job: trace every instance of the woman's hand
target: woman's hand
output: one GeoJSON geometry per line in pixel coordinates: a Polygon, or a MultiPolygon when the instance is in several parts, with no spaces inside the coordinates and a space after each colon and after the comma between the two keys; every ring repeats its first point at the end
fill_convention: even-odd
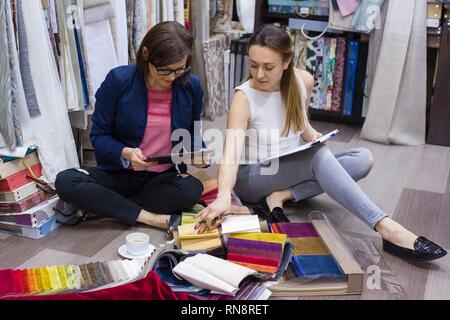
{"type": "Polygon", "coordinates": [[[219,227],[222,221],[220,220],[221,215],[226,213],[230,210],[231,204],[231,193],[227,196],[218,196],[215,201],[206,208],[200,212],[195,216],[197,223],[195,227],[199,234],[203,233],[206,230],[210,230],[219,227]]]}
{"type": "Polygon", "coordinates": [[[303,139],[307,142],[313,142],[319,139],[324,135],[313,128],[311,126],[306,128],[302,135],[303,139]]]}
{"type": "Polygon", "coordinates": [[[131,162],[132,169],[135,171],[145,171],[154,166],[158,164],[157,162],[145,162],[145,158],[142,152],[143,151],[138,148],[124,148],[122,152],[122,157],[127,160],[131,162]]]}

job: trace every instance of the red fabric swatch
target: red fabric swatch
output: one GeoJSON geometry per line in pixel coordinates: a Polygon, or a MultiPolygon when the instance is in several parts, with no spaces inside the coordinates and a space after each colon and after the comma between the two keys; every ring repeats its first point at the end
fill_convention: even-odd
{"type": "MultiPolygon", "coordinates": [[[[159,276],[152,270],[146,278],[135,282],[112,288],[92,292],[54,295],[10,298],[6,300],[189,300],[190,296],[185,293],[175,293],[167,284],[160,280],[159,276]]],[[[1,293],[4,282],[0,272],[0,295],[1,293]]]]}
{"type": "Polygon", "coordinates": [[[0,270],[0,297],[7,295],[16,294],[16,288],[14,280],[14,271],[12,270],[0,270]]]}
{"type": "Polygon", "coordinates": [[[13,277],[15,285],[16,290],[15,288],[17,294],[21,294],[25,293],[23,279],[21,270],[13,270],[13,277]]]}
{"type": "Polygon", "coordinates": [[[266,258],[254,257],[250,256],[246,256],[235,254],[229,253],[227,256],[227,260],[234,261],[244,262],[247,263],[261,265],[274,267],[278,267],[280,262],[279,260],[272,259],[266,258]]]}
{"type": "MultiPolygon", "coordinates": [[[[201,196],[200,202],[206,206],[210,205],[213,201],[215,201],[218,195],[218,188],[216,188],[201,196]]],[[[240,205],[240,204],[234,195],[232,194],[231,200],[233,205],[240,205]]]]}

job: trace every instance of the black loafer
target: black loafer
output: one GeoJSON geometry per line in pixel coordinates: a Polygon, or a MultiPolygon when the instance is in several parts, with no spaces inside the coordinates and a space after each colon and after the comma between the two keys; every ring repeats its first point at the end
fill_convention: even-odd
{"type": "Polygon", "coordinates": [[[417,238],[414,244],[414,250],[398,246],[384,239],[383,240],[383,250],[389,253],[397,256],[407,260],[419,262],[435,260],[444,256],[447,254],[447,251],[438,245],[422,236],[417,238]]]}
{"type": "Polygon", "coordinates": [[[286,215],[285,215],[283,210],[284,209],[278,207],[274,208],[271,214],[272,216],[273,221],[276,223],[289,223],[290,221],[286,215]]]}

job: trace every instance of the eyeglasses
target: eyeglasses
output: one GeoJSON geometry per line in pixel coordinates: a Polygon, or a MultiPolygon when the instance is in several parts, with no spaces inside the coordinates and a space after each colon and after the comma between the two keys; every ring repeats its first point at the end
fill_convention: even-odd
{"type": "Polygon", "coordinates": [[[192,67],[188,66],[187,67],[174,70],[169,69],[165,68],[156,68],[157,72],[158,75],[163,76],[168,76],[172,74],[173,73],[177,76],[181,76],[187,73],[192,69],[190,68],[192,67]]]}

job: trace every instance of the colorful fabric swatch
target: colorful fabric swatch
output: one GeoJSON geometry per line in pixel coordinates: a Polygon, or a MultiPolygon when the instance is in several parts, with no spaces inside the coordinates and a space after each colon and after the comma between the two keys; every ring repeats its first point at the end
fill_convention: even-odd
{"type": "Polygon", "coordinates": [[[341,109],[343,93],[343,85],[345,73],[345,68],[346,50],[347,40],[343,37],[337,38],[336,57],[336,67],[334,75],[334,86],[332,96],[331,111],[340,111],[341,109]]]}
{"type": "Polygon", "coordinates": [[[0,297],[3,296],[14,294],[17,292],[13,274],[14,270],[2,270],[4,271],[0,271],[0,297]]]}
{"type": "Polygon", "coordinates": [[[329,255],[330,251],[326,248],[323,242],[320,238],[314,238],[310,237],[308,238],[289,238],[288,241],[294,246],[293,253],[294,256],[307,255],[329,255]]]}
{"type": "Polygon", "coordinates": [[[204,206],[197,204],[189,210],[182,213],[182,218],[181,225],[191,224],[196,223],[196,222],[194,218],[197,214],[205,208],[204,206]]]}
{"type": "Polygon", "coordinates": [[[283,255],[284,246],[286,241],[285,235],[278,235],[267,233],[246,233],[242,234],[234,234],[229,237],[227,244],[227,251],[228,249],[227,260],[234,262],[260,272],[272,274],[276,273],[280,265],[283,255]]]}
{"type": "Polygon", "coordinates": [[[289,238],[308,237],[319,237],[319,235],[311,223],[278,223],[272,225],[273,233],[284,234],[289,238]]]}
{"type": "MultiPolygon", "coordinates": [[[[218,188],[216,188],[211,191],[207,193],[202,195],[200,201],[203,205],[207,206],[211,204],[212,202],[216,200],[218,193],[218,188]]],[[[238,206],[242,205],[242,204],[238,197],[233,193],[231,198],[232,200],[232,205],[236,205],[238,206]]]]}
{"type": "Polygon", "coordinates": [[[253,254],[256,256],[264,256],[268,258],[275,259],[281,259],[281,253],[283,248],[281,243],[268,242],[264,242],[249,240],[234,238],[229,238],[227,244],[228,253],[238,254],[243,255],[249,255],[253,254]]]}
{"type": "Polygon", "coordinates": [[[345,276],[331,256],[309,255],[305,255],[303,256],[294,256],[292,260],[292,264],[300,277],[341,277],[345,276]]]}
{"type": "Polygon", "coordinates": [[[282,234],[260,233],[243,233],[241,234],[234,234],[233,233],[232,238],[248,240],[254,240],[258,241],[269,242],[278,243],[284,246],[285,243],[287,238],[286,235],[282,234]]]}
{"type": "Polygon", "coordinates": [[[218,229],[207,231],[201,234],[198,234],[198,231],[193,228],[197,224],[194,223],[182,225],[178,227],[178,236],[180,241],[181,249],[188,251],[206,250],[208,251],[217,249],[222,248],[222,244],[220,236],[218,229]]]}
{"type": "Polygon", "coordinates": [[[107,287],[112,287],[120,285],[125,282],[129,282],[138,277],[143,269],[144,262],[140,260],[125,260],[123,261],[112,261],[107,263],[97,262],[75,265],[48,266],[37,268],[33,268],[21,270],[6,270],[0,271],[0,298],[9,297],[58,294],[62,293],[79,292],[107,287]]]}
{"type": "Polygon", "coordinates": [[[76,292],[65,294],[56,294],[44,296],[28,296],[8,298],[8,299],[21,300],[188,300],[189,296],[185,293],[181,292],[173,292],[169,286],[162,281],[160,279],[156,272],[152,271],[145,278],[137,281],[99,290],[87,292],[76,292]]]}
{"type": "Polygon", "coordinates": [[[325,38],[325,42],[324,65],[324,72],[323,74],[325,90],[321,91],[322,100],[326,101],[326,106],[324,110],[331,111],[332,99],[332,94],[334,87],[334,77],[336,65],[336,52],[337,40],[334,38],[325,38]]]}
{"type": "Polygon", "coordinates": [[[279,263],[279,259],[272,259],[268,258],[251,256],[247,256],[229,253],[227,257],[230,261],[240,262],[252,264],[257,265],[261,265],[273,267],[276,269],[278,267],[279,263]]]}
{"type": "Polygon", "coordinates": [[[337,264],[312,223],[278,223],[272,225],[272,232],[284,234],[288,236],[288,241],[293,247],[293,256],[291,261],[291,265],[299,278],[309,277],[318,278],[343,277],[345,276],[337,264]]]}

